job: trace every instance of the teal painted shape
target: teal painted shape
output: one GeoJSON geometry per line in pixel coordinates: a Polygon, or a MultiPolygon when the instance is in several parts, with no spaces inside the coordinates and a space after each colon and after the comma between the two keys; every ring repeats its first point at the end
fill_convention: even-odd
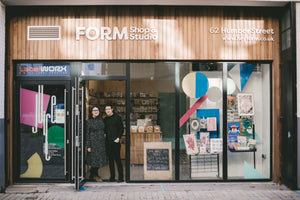
{"type": "Polygon", "coordinates": [[[255,133],[255,141],[259,143],[260,142],[262,142],[261,138],[255,133]]]}
{"type": "Polygon", "coordinates": [[[204,96],[207,92],[209,87],[209,83],[207,78],[204,74],[200,72],[196,72],[196,85],[195,98],[199,98],[204,96]]]}
{"type": "Polygon", "coordinates": [[[241,64],[240,67],[240,73],[241,87],[241,91],[243,91],[243,90],[255,67],[255,65],[249,64],[241,64]]]}
{"type": "Polygon", "coordinates": [[[59,126],[53,126],[48,129],[48,143],[64,148],[64,128],[63,128],[59,126]]]}
{"type": "Polygon", "coordinates": [[[247,179],[266,179],[266,177],[264,176],[254,168],[245,161],[244,162],[244,178],[247,179]]]}

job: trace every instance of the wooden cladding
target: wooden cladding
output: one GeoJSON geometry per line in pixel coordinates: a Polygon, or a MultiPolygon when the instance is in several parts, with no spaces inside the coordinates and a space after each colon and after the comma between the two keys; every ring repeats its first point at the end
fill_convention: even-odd
{"type": "Polygon", "coordinates": [[[262,8],[234,8],[206,7],[131,7],[127,6],[123,7],[107,6],[103,7],[39,7],[21,8],[12,10],[9,21],[10,25],[9,31],[10,43],[10,59],[33,60],[43,59],[62,60],[94,59],[113,60],[201,60],[271,60],[278,55],[279,43],[279,23],[277,17],[273,15],[274,9],[262,8]],[[27,40],[27,26],[61,26],[61,40],[27,40]],[[114,26],[121,32],[123,28],[127,28],[128,39],[122,38],[108,40],[101,32],[103,27],[109,28],[112,32],[109,37],[113,37],[114,26]],[[146,28],[152,29],[157,35],[157,39],[150,38],[153,34],[145,38],[145,34],[141,33],[146,28]],[[76,41],[76,31],[77,27],[83,27],[82,34],[76,41]],[[135,34],[139,37],[144,36],[143,40],[136,40],[135,34]],[[95,28],[90,33],[86,32],[89,27],[95,28]],[[87,34],[97,39],[91,40],[87,38],[87,34]],[[250,33],[257,29],[262,33],[250,33]],[[270,38],[274,41],[263,41],[269,39],[270,38]],[[96,35],[99,29],[99,37],[96,35]],[[238,34],[236,31],[244,32],[238,34]],[[135,30],[136,33],[130,32],[135,30]]]}

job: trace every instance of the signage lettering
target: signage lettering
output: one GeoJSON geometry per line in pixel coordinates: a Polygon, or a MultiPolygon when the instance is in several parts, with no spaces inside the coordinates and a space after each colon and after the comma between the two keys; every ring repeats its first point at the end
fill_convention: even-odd
{"type": "Polygon", "coordinates": [[[116,39],[123,40],[121,39],[128,40],[156,40],[158,39],[158,35],[157,30],[156,28],[130,27],[128,32],[128,27],[123,27],[121,30],[117,27],[113,27],[113,30],[109,27],[99,27],[101,28],[93,27],[76,27],[76,40],[80,40],[84,35],[87,39],[92,40],[98,40],[96,39],[105,40],[118,40],[116,39]]]}
{"type": "Polygon", "coordinates": [[[42,64],[31,64],[28,63],[24,64],[18,64],[17,67],[17,75],[20,76],[69,76],[70,74],[70,66],[68,65],[64,65],[42,64]]]}
{"type": "Polygon", "coordinates": [[[274,40],[273,36],[275,33],[273,28],[267,29],[261,29],[253,27],[251,28],[240,28],[214,27],[210,27],[209,29],[209,33],[212,34],[222,34],[222,39],[225,41],[274,41],[274,40]]]}

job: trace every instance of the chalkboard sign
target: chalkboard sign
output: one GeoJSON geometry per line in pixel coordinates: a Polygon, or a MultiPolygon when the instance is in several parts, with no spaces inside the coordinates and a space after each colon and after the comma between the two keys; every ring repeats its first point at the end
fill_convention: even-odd
{"type": "Polygon", "coordinates": [[[156,170],[160,171],[169,170],[169,149],[147,149],[147,154],[146,152],[147,158],[147,170],[156,170]]]}

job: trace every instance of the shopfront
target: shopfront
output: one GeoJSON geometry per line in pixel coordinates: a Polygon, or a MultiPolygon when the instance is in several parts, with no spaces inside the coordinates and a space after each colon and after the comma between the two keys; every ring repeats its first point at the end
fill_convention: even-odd
{"type": "MultiPolygon", "coordinates": [[[[150,7],[84,7],[10,8],[9,13],[9,34],[10,86],[7,97],[12,120],[8,126],[11,133],[9,140],[9,172],[11,182],[75,182],[77,189],[86,178],[89,167],[86,163],[85,128],[92,106],[98,105],[104,118],[104,105],[109,104],[114,105],[114,111],[123,119],[124,131],[121,141],[121,157],[127,182],[169,181],[279,181],[279,157],[279,109],[279,20],[274,8],[255,9],[251,8],[169,7],[150,7]]],[[[109,178],[108,169],[105,167],[99,171],[104,180],[109,178]]]]}

